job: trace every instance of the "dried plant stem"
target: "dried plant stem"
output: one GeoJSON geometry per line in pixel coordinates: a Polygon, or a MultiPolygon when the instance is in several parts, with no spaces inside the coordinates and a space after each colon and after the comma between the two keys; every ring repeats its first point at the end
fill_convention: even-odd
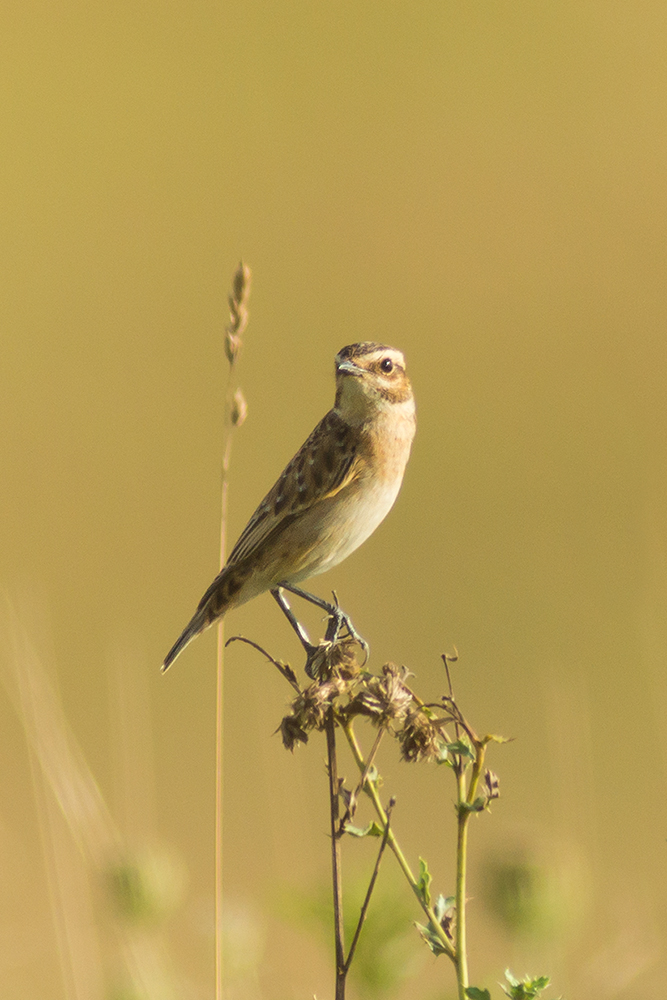
{"type": "Polygon", "coordinates": [[[344,1000],[347,969],[345,958],[342,881],[342,863],[340,817],[339,782],[337,763],[335,730],[336,724],[333,707],[329,707],[325,728],[326,734],[330,800],[330,816],[333,893],[336,972],[335,993],[336,1000],[344,1000]]]}
{"type": "MultiPolygon", "coordinates": [[[[224,618],[218,622],[217,639],[216,676],[216,770],[215,793],[215,969],[216,982],[215,993],[216,1000],[222,1000],[223,992],[223,926],[222,922],[223,902],[223,851],[222,836],[223,806],[223,751],[224,729],[224,655],[225,643],[224,618]]],[[[233,425],[227,421],[226,438],[222,466],[220,541],[220,569],[225,564],[228,505],[228,475],[230,463],[233,425]]],[[[230,363],[229,383],[231,387],[233,363],[230,363]]],[[[226,405],[226,414],[230,411],[226,405]]]]}
{"type": "MultiPolygon", "coordinates": [[[[241,344],[241,337],[249,319],[246,305],[249,294],[251,274],[250,270],[241,261],[232,279],[232,293],[229,298],[230,321],[226,328],[225,352],[229,365],[229,369],[224,409],[224,444],[221,473],[220,570],[225,564],[228,515],[228,482],[234,429],[242,424],[245,418],[245,401],[240,391],[235,388],[234,379],[235,367],[241,344]]],[[[223,752],[224,730],[224,619],[218,625],[217,639],[216,700],[216,774],[215,799],[215,1000],[223,1000],[223,849],[222,844],[223,822],[223,752]]]]}
{"type": "Polygon", "coordinates": [[[216,686],[216,771],[215,794],[215,994],[216,1000],[222,1000],[223,994],[223,936],[222,919],[223,897],[222,869],[223,861],[222,836],[223,786],[223,737],[224,733],[223,720],[224,697],[224,626],[222,621],[218,624],[216,686]]]}
{"type": "MultiPolygon", "coordinates": [[[[442,656],[450,690],[436,702],[426,704],[404,683],[409,671],[386,662],[380,674],[371,674],[358,663],[350,637],[337,638],[338,618],[333,607],[324,641],[315,647],[308,641],[303,628],[292,614],[290,620],[306,650],[306,674],[312,683],[302,690],[292,667],[275,659],[254,642],[237,636],[264,654],[298,693],[280,727],[285,748],[293,751],[298,744],[308,742],[310,731],[325,731],[328,757],[336,978],[335,1000],[345,1000],[346,978],[354,958],[386,847],[391,849],[429,923],[415,926],[434,955],[446,954],[455,967],[458,1000],[468,1000],[468,996],[488,996],[488,991],[469,987],[466,930],[466,891],[469,824],[471,815],[485,812],[499,795],[499,777],[485,767],[486,748],[490,742],[507,742],[497,735],[478,736],[466,720],[453,695],[449,665],[457,656],[442,656]],[[374,764],[383,736],[390,736],[398,740],[404,761],[431,760],[453,772],[456,783],[457,842],[455,896],[438,895],[432,904],[431,877],[426,859],[419,857],[419,878],[414,875],[390,825],[394,799],[384,809],[378,793],[380,778],[374,764]],[[349,950],[345,959],[342,888],[341,839],[345,832],[358,837],[381,835],[381,843],[349,950]],[[349,789],[339,775],[337,764],[336,727],[343,731],[360,774],[357,784],[349,789]],[[363,829],[351,825],[361,790],[370,797],[381,824],[370,823],[363,829]],[[376,728],[370,752],[363,754],[353,726],[361,718],[370,719],[376,728]],[[341,797],[346,805],[341,819],[341,797]]],[[[549,983],[546,976],[520,983],[507,974],[511,989],[529,986],[533,997],[549,983]]]]}

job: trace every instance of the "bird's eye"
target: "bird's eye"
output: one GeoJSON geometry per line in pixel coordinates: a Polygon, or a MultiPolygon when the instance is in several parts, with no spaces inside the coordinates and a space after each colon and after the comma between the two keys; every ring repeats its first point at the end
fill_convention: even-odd
{"type": "Polygon", "coordinates": [[[381,360],[380,367],[383,372],[388,374],[392,371],[394,366],[392,360],[388,357],[381,360]]]}

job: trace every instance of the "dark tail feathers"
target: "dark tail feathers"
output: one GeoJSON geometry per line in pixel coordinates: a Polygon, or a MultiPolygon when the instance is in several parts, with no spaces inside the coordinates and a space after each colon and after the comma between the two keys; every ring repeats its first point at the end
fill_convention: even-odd
{"type": "Polygon", "coordinates": [[[200,608],[193,617],[167,655],[160,671],[165,672],[186,646],[210,624],[209,616],[200,608]]]}

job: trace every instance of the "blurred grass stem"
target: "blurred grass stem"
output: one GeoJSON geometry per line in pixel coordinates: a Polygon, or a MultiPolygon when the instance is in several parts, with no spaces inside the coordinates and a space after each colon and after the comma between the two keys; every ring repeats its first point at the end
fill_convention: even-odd
{"type": "MultiPolygon", "coordinates": [[[[250,292],[251,272],[241,261],[232,279],[232,291],[229,297],[230,319],[225,331],[225,352],[229,365],[228,377],[224,408],[224,442],[221,471],[221,505],[219,565],[221,570],[225,563],[228,515],[228,487],[234,429],[242,425],[246,415],[246,404],[240,389],[235,388],[234,378],[236,363],[242,343],[241,338],[248,322],[247,301],[250,292]]],[[[223,851],[222,847],[223,807],[224,669],[224,619],[218,623],[217,644],[216,696],[216,779],[215,802],[215,1000],[222,1000],[223,994],[223,851]]]]}
{"type": "MultiPolygon", "coordinates": [[[[29,602],[18,614],[7,600],[5,608],[0,602],[0,635],[7,640],[0,652],[10,668],[0,672],[0,678],[21,722],[27,742],[57,948],[61,970],[63,994],[71,1000],[100,1000],[109,993],[105,977],[105,958],[95,909],[100,886],[109,886],[109,873],[125,866],[132,855],[129,846],[118,830],[91,770],[67,720],[49,669],[22,621],[29,622],[33,633],[40,614],[29,602]]],[[[166,952],[158,935],[118,918],[113,923],[116,952],[121,960],[130,995],[153,1000],[173,998],[173,977],[166,952]]]]}

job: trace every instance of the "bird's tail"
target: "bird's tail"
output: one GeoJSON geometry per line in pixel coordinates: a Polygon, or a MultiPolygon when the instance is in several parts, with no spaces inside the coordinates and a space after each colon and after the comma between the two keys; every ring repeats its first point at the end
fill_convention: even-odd
{"type": "Polygon", "coordinates": [[[160,671],[165,672],[172,663],[189,643],[206,628],[211,624],[211,618],[206,609],[200,607],[195,614],[167,655],[160,671]]]}
{"type": "Polygon", "coordinates": [[[232,607],[238,603],[238,594],[247,578],[247,571],[243,566],[227,565],[216,577],[203,596],[194,615],[164,660],[162,672],[166,671],[171,664],[182,651],[194,638],[220,618],[232,607]]]}

